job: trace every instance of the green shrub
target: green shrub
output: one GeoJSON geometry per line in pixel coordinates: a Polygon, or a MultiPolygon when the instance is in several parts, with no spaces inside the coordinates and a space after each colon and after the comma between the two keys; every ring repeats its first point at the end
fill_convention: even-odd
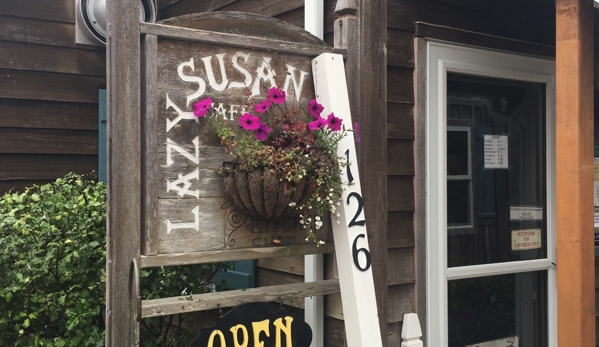
{"type": "MultiPolygon", "coordinates": [[[[104,346],[105,272],[106,205],[105,200],[105,185],[70,174],[52,183],[27,189],[22,193],[9,193],[0,198],[0,346],[46,346],[50,347],[75,346],[104,346]]],[[[221,268],[223,264],[212,264],[199,267],[174,267],[143,270],[141,274],[144,299],[201,293],[208,290],[206,285],[214,273],[221,268]]],[[[178,317],[179,324],[174,326],[171,319],[158,318],[142,321],[141,342],[143,347],[184,345],[194,333],[180,330],[184,317],[178,317]]]]}

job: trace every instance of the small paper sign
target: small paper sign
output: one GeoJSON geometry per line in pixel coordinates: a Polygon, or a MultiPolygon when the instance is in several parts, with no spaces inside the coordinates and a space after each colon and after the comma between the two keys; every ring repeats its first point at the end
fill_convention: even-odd
{"type": "Polygon", "coordinates": [[[543,207],[525,206],[510,206],[510,220],[542,220],[543,214],[543,207]]]}
{"type": "Polygon", "coordinates": [[[519,337],[517,336],[513,336],[515,337],[510,337],[496,340],[479,343],[474,344],[465,346],[466,347],[518,347],[519,345],[519,337]]]}
{"type": "Polygon", "coordinates": [[[494,135],[484,135],[484,164],[486,169],[508,168],[508,136],[494,135]]]}
{"type": "Polygon", "coordinates": [[[517,251],[523,250],[536,249],[541,248],[541,229],[524,229],[522,230],[516,230],[512,231],[512,250],[517,251]]]}

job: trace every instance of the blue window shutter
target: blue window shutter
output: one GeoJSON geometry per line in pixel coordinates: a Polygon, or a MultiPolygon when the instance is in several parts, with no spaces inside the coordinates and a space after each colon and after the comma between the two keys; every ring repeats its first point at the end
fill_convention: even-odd
{"type": "Polygon", "coordinates": [[[98,177],[99,181],[106,183],[107,167],[106,169],[107,159],[107,126],[106,93],[106,89],[99,89],[99,123],[98,132],[99,130],[98,139],[98,177]]]}
{"type": "Polygon", "coordinates": [[[237,289],[246,289],[255,287],[255,260],[246,260],[244,261],[237,261],[233,262],[233,269],[225,272],[223,271],[218,272],[214,277],[214,283],[216,286],[234,290],[237,289]]]}

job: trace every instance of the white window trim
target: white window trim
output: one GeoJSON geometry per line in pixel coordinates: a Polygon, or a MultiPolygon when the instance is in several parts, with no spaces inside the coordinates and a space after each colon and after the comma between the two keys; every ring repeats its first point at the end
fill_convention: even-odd
{"type": "Polygon", "coordinates": [[[447,280],[452,279],[478,277],[484,274],[494,275],[518,272],[548,270],[548,339],[550,347],[557,347],[557,287],[555,263],[556,259],[555,226],[555,61],[547,59],[456,45],[435,41],[427,41],[426,92],[426,231],[427,297],[427,340],[429,346],[446,347],[448,342],[447,280]],[[447,268],[446,152],[447,110],[447,72],[460,73],[495,78],[544,83],[546,84],[546,123],[547,223],[547,258],[514,262],[447,268]]]}

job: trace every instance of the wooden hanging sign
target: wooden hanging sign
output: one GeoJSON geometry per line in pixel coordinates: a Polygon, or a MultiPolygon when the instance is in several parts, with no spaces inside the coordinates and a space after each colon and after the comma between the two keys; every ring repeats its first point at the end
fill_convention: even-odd
{"type": "MultiPolygon", "coordinates": [[[[219,21],[201,21],[202,15],[185,16],[166,23],[201,29],[203,25],[218,32],[203,32],[192,40],[188,29],[156,24],[142,24],[146,35],[142,42],[145,86],[143,91],[144,127],[144,141],[145,218],[142,230],[142,255],[181,254],[203,252],[300,245],[314,243],[306,239],[305,231],[296,216],[273,220],[249,217],[227,204],[222,177],[216,171],[232,158],[226,152],[209,121],[194,116],[192,104],[205,98],[212,98],[213,113],[235,126],[242,115],[253,110],[253,105],[266,98],[269,88],[276,87],[285,92],[289,106],[306,105],[314,96],[311,61],[318,52],[329,50],[324,43],[299,31],[295,32],[279,22],[261,17],[258,21],[249,14],[237,14],[237,22],[223,18],[219,21]],[[275,39],[291,37],[303,41],[304,52],[294,53],[287,44],[277,47],[275,39]],[[249,36],[239,35],[238,21],[244,19],[249,36]]],[[[316,232],[319,240],[329,241],[327,226],[316,232]]]]}

